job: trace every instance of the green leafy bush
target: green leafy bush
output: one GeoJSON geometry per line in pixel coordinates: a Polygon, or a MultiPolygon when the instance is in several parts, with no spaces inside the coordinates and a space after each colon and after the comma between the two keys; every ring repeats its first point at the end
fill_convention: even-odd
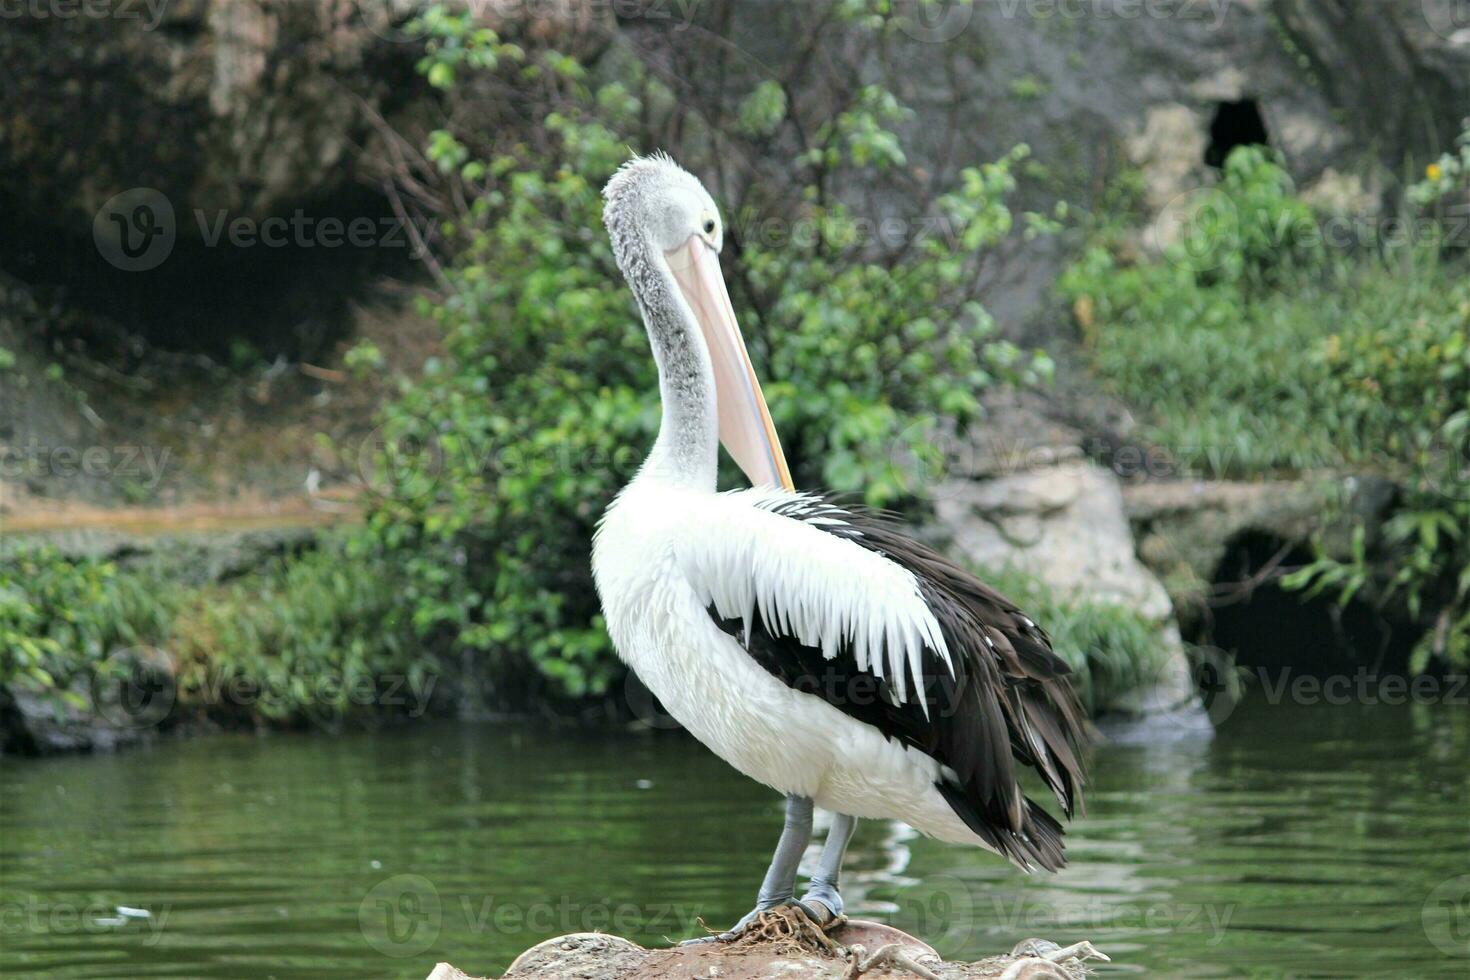
{"type": "Polygon", "coordinates": [[[351,714],[382,710],[390,713],[421,710],[437,676],[437,661],[420,647],[407,624],[392,571],[359,551],[349,555],[343,542],[327,540],[321,548],[277,561],[241,579],[192,591],[180,598],[180,609],[168,628],[167,649],[176,662],[178,702],[183,711],[230,720],[244,719],[277,724],[301,721],[332,724],[351,714]]]}
{"type": "Polygon", "coordinates": [[[120,573],[113,563],[94,560],[69,561],[51,547],[20,550],[0,561],[0,687],[18,685],[35,692],[59,695],[79,707],[85,703],[77,688],[91,680],[91,672],[116,650],[152,644],[164,633],[170,614],[165,593],[149,580],[120,573]]]}
{"type": "MultiPolygon", "coordinates": [[[[346,542],[331,540],[227,584],[185,588],[152,566],[121,569],[111,562],[67,558],[49,547],[23,548],[0,559],[0,688],[19,688],[87,710],[94,681],[121,666],[121,654],[161,653],[176,676],[178,713],[227,721],[334,723],[349,714],[376,708],[400,712],[424,709],[439,667],[406,624],[394,573],[357,547],[349,558],[346,542]]],[[[180,720],[177,713],[159,722],[180,720]]]]}
{"type": "Polygon", "coordinates": [[[1470,405],[1470,276],[1438,246],[1443,236],[1427,235],[1424,241],[1332,252],[1307,204],[1294,196],[1282,169],[1258,148],[1236,149],[1203,217],[1189,226],[1190,234],[1152,261],[1125,263],[1117,247],[1094,246],[1063,275],[1059,287],[1074,303],[1094,368],[1120,397],[1143,411],[1147,437],[1191,470],[1217,477],[1346,469],[1384,474],[1403,487],[1399,509],[1375,540],[1362,534],[1352,554],[1323,558],[1285,581],[1289,586],[1331,588],[1347,600],[1368,584],[1382,601],[1400,602],[1409,614],[1429,621],[1414,663],[1421,670],[1434,655],[1462,665],[1470,658],[1470,405]]]}

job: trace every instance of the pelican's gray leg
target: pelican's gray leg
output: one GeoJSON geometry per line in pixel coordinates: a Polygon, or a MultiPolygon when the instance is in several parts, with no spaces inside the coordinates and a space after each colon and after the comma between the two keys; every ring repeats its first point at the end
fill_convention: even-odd
{"type": "Polygon", "coordinates": [[[813,911],[795,900],[795,883],[800,861],[811,839],[813,808],[813,800],[791,794],[787,798],[784,827],[781,836],[759,892],[756,907],[742,918],[731,930],[716,937],[705,937],[687,941],[691,943],[708,941],[712,938],[729,941],[739,937],[763,912],[789,905],[796,905],[815,922],[822,921],[813,911]]]}
{"type": "Polygon", "coordinates": [[[832,919],[843,914],[843,904],[839,891],[839,877],[846,849],[856,827],[857,818],[843,814],[835,814],[819,863],[818,870],[812,877],[808,890],[801,900],[806,905],[818,903],[830,910],[832,919]]]}

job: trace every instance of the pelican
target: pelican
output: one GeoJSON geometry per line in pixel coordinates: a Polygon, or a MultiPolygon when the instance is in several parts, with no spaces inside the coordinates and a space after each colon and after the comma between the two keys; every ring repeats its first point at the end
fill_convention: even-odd
{"type": "Polygon", "coordinates": [[[1062,662],[1042,629],[1006,598],[945,557],[906,536],[884,516],[795,489],[764,396],[748,355],[719,267],[724,230],[716,204],[697,178],[662,154],[628,160],[605,185],[604,221],[621,271],[636,298],[657,364],[662,405],[661,427],[646,461],[605,512],[593,540],[592,567],[606,622],[619,655],[678,722],[736,770],[786,796],[785,825],[752,910],[718,939],[740,937],[762,912],[792,905],[821,926],[843,915],[839,876],[846,847],[859,818],[899,820],[938,840],[990,849],[1023,869],[1059,870],[1065,863],[1061,824],[1022,791],[1017,779],[1024,768],[1035,771],[1069,819],[1081,802],[1082,752],[1087,730],[1062,662]],[[794,897],[798,867],[811,839],[814,806],[835,815],[804,897],[794,897]],[[721,443],[751,482],[752,488],[720,493],[715,482],[721,443]]]}

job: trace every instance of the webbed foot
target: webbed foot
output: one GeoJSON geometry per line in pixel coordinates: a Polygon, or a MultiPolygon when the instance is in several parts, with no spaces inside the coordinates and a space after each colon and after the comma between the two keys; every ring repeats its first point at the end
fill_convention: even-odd
{"type": "Polygon", "coordinates": [[[789,907],[797,909],[820,930],[835,917],[822,914],[821,909],[815,909],[801,901],[791,898],[784,899],[764,900],[744,916],[729,930],[724,932],[682,941],[680,945],[692,945],[714,942],[732,942],[738,940],[758,922],[762,914],[789,907]]]}
{"type": "Polygon", "coordinates": [[[830,914],[817,918],[809,915],[819,926],[823,926],[841,917],[844,912],[844,904],[840,894],[835,886],[818,880],[813,880],[809,888],[800,901],[804,908],[814,908],[818,913],[824,910],[830,914]]]}

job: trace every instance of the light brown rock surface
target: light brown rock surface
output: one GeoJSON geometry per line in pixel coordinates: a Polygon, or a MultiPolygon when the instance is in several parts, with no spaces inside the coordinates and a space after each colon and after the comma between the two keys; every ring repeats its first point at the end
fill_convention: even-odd
{"type": "MultiPolygon", "coordinates": [[[[503,976],[504,980],[562,980],[573,977],[588,980],[714,980],[835,980],[853,978],[939,977],[948,980],[1034,980],[1045,977],[1078,980],[1089,975],[1085,960],[1103,957],[1087,944],[1060,950],[1053,944],[1038,940],[1024,940],[1012,953],[971,963],[945,963],[928,945],[887,925],[854,919],[832,931],[832,938],[843,945],[848,957],[821,950],[816,943],[762,940],[753,942],[714,943],[649,950],[620,937],[597,933],[577,933],[548,940],[523,953],[503,976]],[[880,950],[894,944],[904,952],[906,965],[896,964],[884,956],[861,971],[858,967],[880,950]]],[[[440,962],[427,980],[478,980],[449,964],[440,962]]]]}

